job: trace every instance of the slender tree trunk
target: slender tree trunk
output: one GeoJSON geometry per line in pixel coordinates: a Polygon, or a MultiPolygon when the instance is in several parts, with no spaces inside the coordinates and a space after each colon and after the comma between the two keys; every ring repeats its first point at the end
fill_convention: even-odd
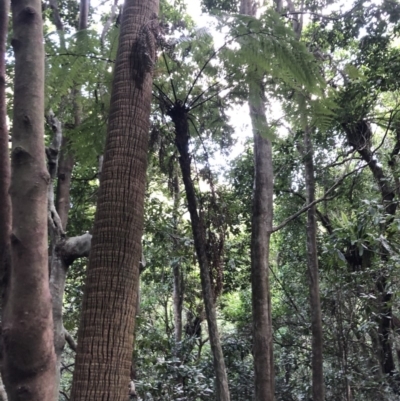
{"type": "MultiPolygon", "coordinates": [[[[312,385],[313,401],[325,401],[323,367],[323,345],[322,318],[320,301],[319,282],[318,254],[316,237],[317,235],[316,212],[316,207],[313,206],[308,209],[307,216],[307,255],[309,282],[311,319],[312,343],[312,385]]],[[[305,180],[307,197],[307,203],[309,204],[315,201],[315,186],[313,156],[313,147],[310,135],[310,128],[306,127],[304,131],[304,152],[305,180]]]]}
{"type": "MultiPolygon", "coordinates": [[[[182,319],[183,297],[183,279],[181,269],[181,264],[179,260],[175,260],[172,264],[174,281],[173,282],[173,294],[174,316],[174,330],[177,355],[180,356],[180,350],[182,338],[182,319]]],[[[173,217],[174,234],[178,236],[179,216],[180,191],[178,174],[175,174],[173,181],[173,194],[174,198],[173,217]]],[[[174,250],[178,251],[179,247],[177,238],[174,243],[174,250]]]]}
{"type": "Polygon", "coordinates": [[[3,314],[4,378],[9,400],[53,401],[55,393],[55,360],[53,340],[53,323],[48,279],[47,232],[47,192],[49,177],[45,164],[44,131],[44,55],[41,4],[40,0],[12,0],[13,20],[13,44],[15,55],[14,112],[12,147],[12,174],[10,191],[12,207],[11,266],[7,303],[3,314]]]}
{"type": "Polygon", "coordinates": [[[273,213],[273,177],[272,154],[272,144],[270,140],[262,136],[261,127],[267,127],[266,115],[264,103],[264,87],[260,84],[249,89],[249,103],[254,135],[254,158],[255,176],[253,196],[253,204],[251,246],[251,272],[252,294],[253,326],[253,347],[255,378],[255,401],[274,401],[274,376],[271,305],[269,281],[269,258],[273,213]]]}
{"type": "Polygon", "coordinates": [[[152,87],[152,75],[148,65],[155,62],[155,34],[152,28],[157,24],[158,0],[141,1],[137,0],[126,0],[124,8],[113,86],[108,130],[91,251],[87,273],[85,293],[83,303],[71,397],[72,401],[102,400],[125,401],[128,395],[134,332],[142,232],[143,228],[149,122],[152,87]]]}
{"type": "Polygon", "coordinates": [[[90,4],[90,0],[81,0],[80,3],[80,11],[79,26],[79,31],[87,29],[88,21],[89,8],[90,4]]]}
{"type": "MultiPolygon", "coordinates": [[[[63,323],[63,302],[65,286],[68,270],[76,256],[71,257],[69,244],[74,243],[75,255],[78,247],[81,251],[78,256],[88,256],[90,245],[91,235],[85,235],[67,240],[65,234],[70,206],[70,189],[74,159],[72,152],[68,149],[69,141],[62,133],[62,124],[52,113],[49,117],[49,122],[52,127],[54,135],[53,142],[48,151],[48,160],[52,157],[53,161],[48,163],[51,180],[48,199],[50,212],[49,227],[51,241],[49,246],[50,268],[50,290],[52,298],[52,303],[54,330],[54,342],[56,357],[56,388],[55,401],[59,399],[59,391],[61,376],[61,359],[69,334],[65,331],[63,323]],[[53,181],[57,178],[56,198],[54,202],[54,194],[53,181]]],[[[81,123],[82,110],[79,104],[80,90],[75,87],[73,94],[74,126],[78,127],[81,123]]],[[[63,24],[59,14],[57,0],[51,0],[50,3],[53,10],[53,19],[58,31],[63,34],[63,24]]],[[[88,8],[86,0],[82,0],[79,24],[79,30],[87,29],[88,8]]],[[[65,48],[65,43],[61,34],[61,48],[65,48]]]]}
{"type": "Polygon", "coordinates": [[[9,1],[5,0],[0,2],[0,234],[0,268],[1,292],[3,292],[6,279],[5,275],[9,267],[10,257],[11,210],[11,201],[9,196],[10,176],[9,140],[7,124],[6,93],[6,74],[5,67],[6,45],[8,25],[9,1]]]}
{"type": "Polygon", "coordinates": [[[189,136],[188,117],[187,112],[182,105],[176,104],[169,113],[175,125],[175,142],[180,155],[179,161],[183,178],[191,221],[194,242],[200,269],[201,284],[207,319],[210,343],[213,356],[214,367],[216,378],[216,399],[219,401],[229,401],[230,397],[226,370],[217,324],[216,311],[214,301],[214,296],[210,276],[209,265],[206,252],[205,233],[205,228],[202,220],[199,216],[196,195],[191,175],[191,159],[189,153],[189,136]]]}
{"type": "MultiPolygon", "coordinates": [[[[260,82],[249,86],[249,104],[254,136],[254,172],[255,176],[253,196],[252,228],[251,245],[251,272],[252,294],[253,328],[253,347],[255,378],[255,401],[274,401],[275,382],[273,358],[272,323],[272,318],[269,279],[269,263],[270,241],[273,217],[273,179],[272,144],[262,131],[267,128],[264,88],[260,77],[260,82]]],[[[241,13],[256,16],[256,3],[251,0],[241,0],[241,13]]]]}
{"type": "Polygon", "coordinates": [[[60,218],[63,230],[65,231],[67,226],[69,209],[70,209],[70,191],[72,176],[72,172],[74,165],[74,158],[72,154],[68,149],[68,144],[69,142],[67,138],[63,137],[60,153],[60,157],[58,165],[57,183],[56,196],[56,208],[60,218]]]}

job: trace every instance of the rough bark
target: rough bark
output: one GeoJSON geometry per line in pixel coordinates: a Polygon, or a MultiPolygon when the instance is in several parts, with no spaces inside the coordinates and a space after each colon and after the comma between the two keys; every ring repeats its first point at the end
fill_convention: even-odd
{"type": "Polygon", "coordinates": [[[169,113],[175,125],[175,142],[180,156],[179,160],[188,204],[195,247],[199,265],[203,297],[204,301],[209,333],[210,344],[213,355],[213,360],[216,379],[216,399],[219,401],[229,401],[230,397],[226,370],[217,324],[216,311],[214,301],[214,296],[210,276],[209,265],[206,252],[206,245],[205,240],[206,236],[204,224],[198,213],[198,208],[195,190],[191,176],[191,160],[189,152],[189,139],[188,112],[182,104],[176,103],[169,113]]]}
{"type": "Polygon", "coordinates": [[[6,90],[6,75],[5,66],[6,44],[8,25],[9,2],[6,0],[1,2],[0,7],[0,234],[0,271],[1,293],[4,289],[3,285],[6,280],[5,274],[8,269],[10,258],[10,244],[11,222],[11,201],[9,196],[10,176],[9,141],[7,122],[6,97],[5,88],[6,90]]]}
{"type": "MultiPolygon", "coordinates": [[[[319,276],[318,255],[317,242],[316,205],[309,207],[307,214],[307,259],[309,282],[311,319],[312,345],[312,392],[314,401],[325,401],[325,395],[323,369],[323,343],[322,320],[319,285],[319,276]]],[[[311,204],[315,199],[315,185],[313,155],[313,148],[309,126],[304,131],[304,158],[305,174],[306,194],[307,204],[311,204]]]]}
{"type": "Polygon", "coordinates": [[[11,264],[8,297],[3,316],[4,369],[4,380],[10,401],[22,400],[43,401],[53,401],[55,394],[55,359],[53,341],[53,325],[48,276],[47,233],[47,192],[49,177],[45,164],[44,131],[44,55],[41,4],[40,0],[12,0],[13,24],[13,37],[12,42],[15,58],[14,109],[12,140],[12,172],[10,192],[12,205],[11,264]]]}
{"type": "MultiPolygon", "coordinates": [[[[254,179],[251,248],[251,275],[252,291],[253,347],[255,378],[255,401],[270,401],[274,400],[275,383],[273,357],[272,318],[269,279],[269,263],[270,241],[273,218],[273,181],[272,144],[270,140],[264,136],[262,130],[267,127],[264,88],[261,82],[249,86],[249,105],[254,137],[254,179]]],[[[254,16],[256,15],[256,6],[252,0],[241,0],[241,12],[254,16]]]]}
{"type": "Polygon", "coordinates": [[[96,214],[83,303],[71,397],[73,401],[102,400],[125,401],[127,397],[133,345],[139,269],[138,262],[141,257],[141,239],[143,227],[150,106],[152,93],[152,78],[151,69],[144,69],[143,62],[146,56],[155,61],[154,47],[143,52],[142,36],[146,35],[146,43],[154,44],[155,39],[150,28],[155,23],[158,10],[158,1],[125,0],[111,100],[108,131],[96,214]]]}

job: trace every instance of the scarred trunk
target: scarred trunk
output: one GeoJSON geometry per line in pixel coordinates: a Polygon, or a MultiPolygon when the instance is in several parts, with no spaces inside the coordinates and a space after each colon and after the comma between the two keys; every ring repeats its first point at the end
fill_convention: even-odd
{"type": "Polygon", "coordinates": [[[55,359],[53,341],[53,325],[48,277],[47,236],[47,192],[49,177],[45,164],[44,131],[44,56],[41,9],[41,2],[37,0],[12,0],[13,20],[13,43],[15,58],[14,114],[13,124],[11,196],[12,206],[11,264],[7,301],[3,316],[4,365],[4,379],[10,400],[54,401],[55,391],[55,359]]]}
{"type": "MultiPolygon", "coordinates": [[[[322,321],[320,299],[319,280],[318,254],[316,236],[317,238],[316,207],[313,206],[308,209],[307,216],[307,259],[309,280],[310,302],[311,320],[312,342],[312,392],[314,401],[324,401],[325,399],[323,368],[323,344],[322,321]]],[[[313,148],[310,136],[310,130],[308,126],[304,131],[304,155],[305,177],[307,200],[307,205],[315,201],[315,186],[313,156],[313,148]]]]}
{"type": "Polygon", "coordinates": [[[230,397],[226,370],[217,324],[216,311],[214,301],[214,296],[210,276],[209,265],[206,252],[205,233],[204,223],[200,217],[197,208],[198,208],[195,190],[191,176],[191,159],[189,153],[189,138],[188,115],[183,105],[176,104],[169,113],[175,125],[175,142],[180,155],[179,161],[186,193],[188,208],[190,215],[195,247],[199,265],[203,296],[207,320],[210,343],[213,356],[213,360],[216,379],[216,399],[219,401],[229,401],[230,397]]]}
{"type": "Polygon", "coordinates": [[[255,378],[255,401],[274,401],[274,376],[271,304],[269,282],[269,258],[273,213],[273,177],[272,154],[272,144],[270,140],[262,136],[261,128],[267,126],[264,102],[264,89],[261,83],[249,89],[249,103],[254,135],[254,170],[255,178],[254,183],[251,246],[251,272],[252,294],[253,326],[253,347],[255,378]]]}
{"type": "Polygon", "coordinates": [[[149,121],[152,87],[152,77],[150,63],[155,63],[154,27],[158,10],[158,1],[126,0],[124,8],[112,93],[107,140],[105,150],[91,252],[88,266],[80,329],[71,397],[75,401],[102,400],[125,401],[128,395],[131,364],[139,272],[138,262],[141,258],[141,239],[143,227],[149,121]]]}

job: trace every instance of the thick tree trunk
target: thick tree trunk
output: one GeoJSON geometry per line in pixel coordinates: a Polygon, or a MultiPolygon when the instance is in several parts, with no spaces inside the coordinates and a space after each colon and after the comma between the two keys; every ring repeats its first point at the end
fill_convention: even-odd
{"type": "Polygon", "coordinates": [[[10,257],[11,210],[11,201],[9,196],[10,176],[9,139],[7,125],[6,95],[5,91],[6,87],[6,75],[5,66],[6,44],[8,25],[9,1],[5,0],[0,2],[0,234],[0,282],[1,292],[3,292],[6,279],[5,274],[9,267],[10,257]]]}
{"type": "Polygon", "coordinates": [[[40,0],[12,0],[13,20],[13,44],[15,56],[14,113],[13,125],[11,194],[12,208],[11,267],[9,283],[8,297],[3,316],[4,378],[9,400],[53,401],[55,394],[55,360],[53,340],[53,325],[48,277],[47,234],[47,192],[49,177],[45,164],[44,133],[44,56],[41,5],[40,0]]]}
{"type": "MultiPolygon", "coordinates": [[[[272,318],[269,279],[269,263],[270,241],[273,217],[273,179],[272,144],[270,140],[262,136],[262,129],[267,127],[264,89],[260,78],[260,83],[249,86],[249,104],[254,136],[254,172],[255,176],[253,196],[252,228],[251,245],[251,270],[253,325],[253,347],[255,378],[255,401],[274,401],[275,383],[273,357],[272,324],[272,318]]],[[[240,13],[255,16],[257,10],[255,1],[249,0],[241,0],[240,13]]]]}
{"type": "MultiPolygon", "coordinates": [[[[307,257],[309,281],[312,342],[312,385],[313,401],[324,401],[325,399],[323,368],[323,344],[322,321],[319,286],[319,278],[318,255],[316,236],[317,236],[316,211],[316,207],[313,206],[308,209],[307,216],[307,257]]],[[[310,135],[310,130],[308,126],[304,131],[304,152],[305,180],[307,197],[307,205],[315,201],[315,186],[313,156],[313,147],[310,135]]]]}
{"type": "Polygon", "coordinates": [[[274,401],[274,376],[271,305],[269,282],[269,258],[273,213],[273,177],[272,154],[272,144],[270,140],[262,136],[261,127],[266,127],[267,123],[264,102],[264,87],[260,84],[249,90],[249,103],[254,135],[254,158],[255,176],[253,196],[253,205],[251,247],[251,272],[252,294],[253,324],[253,347],[255,378],[255,401],[274,401]]]}
{"type": "Polygon", "coordinates": [[[205,233],[204,223],[200,217],[197,208],[197,202],[195,190],[191,176],[191,159],[189,153],[189,137],[188,116],[184,106],[177,103],[169,113],[174,123],[176,136],[175,142],[180,155],[179,161],[183,178],[191,221],[194,242],[200,269],[201,284],[207,319],[210,343],[213,356],[214,367],[216,378],[216,399],[219,401],[229,401],[230,397],[226,370],[217,324],[216,311],[214,301],[214,296],[210,276],[209,265],[206,252],[205,233]]]}
{"type": "Polygon", "coordinates": [[[143,227],[150,106],[152,93],[152,73],[148,65],[155,62],[155,38],[151,28],[155,25],[158,11],[158,0],[141,1],[137,0],[126,0],[124,8],[113,86],[108,130],[91,251],[87,273],[85,293],[83,301],[81,322],[71,397],[72,401],[102,400],[125,401],[128,395],[131,364],[139,272],[139,261],[141,257],[141,239],[143,227]]]}

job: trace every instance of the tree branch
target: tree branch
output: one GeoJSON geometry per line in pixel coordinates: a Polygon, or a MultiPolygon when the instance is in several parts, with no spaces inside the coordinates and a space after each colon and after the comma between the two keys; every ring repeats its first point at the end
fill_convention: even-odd
{"type": "Polygon", "coordinates": [[[76,342],[70,333],[64,328],[64,331],[65,339],[72,351],[73,350],[75,353],[77,349],[77,345],[76,342]]]}
{"type": "Polygon", "coordinates": [[[369,165],[365,164],[350,172],[343,175],[326,191],[324,196],[318,199],[304,207],[294,214],[285,220],[279,225],[272,228],[271,233],[278,231],[284,227],[290,222],[298,217],[305,212],[310,208],[315,205],[323,201],[329,200],[334,198],[334,196],[328,198],[327,194],[328,195],[342,183],[344,179],[353,174],[363,169],[369,165]]]}

